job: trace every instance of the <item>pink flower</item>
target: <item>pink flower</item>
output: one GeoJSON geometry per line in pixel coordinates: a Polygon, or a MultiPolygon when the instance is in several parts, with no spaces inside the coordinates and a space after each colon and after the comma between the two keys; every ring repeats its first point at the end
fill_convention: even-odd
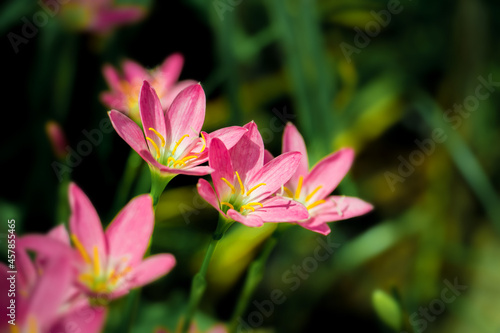
{"type": "Polygon", "coordinates": [[[353,149],[345,148],[325,157],[309,171],[306,146],[301,135],[293,124],[288,123],[285,129],[283,139],[283,153],[291,151],[298,151],[302,153],[302,159],[296,171],[284,187],[282,195],[301,203],[309,210],[310,218],[303,221],[298,221],[298,224],[307,229],[326,235],[331,232],[326,222],[342,220],[366,214],[373,209],[372,205],[354,197],[338,196],[329,196],[346,174],[350,168],[354,158],[353,149]]]}
{"type": "Polygon", "coordinates": [[[243,127],[230,127],[221,129],[209,134],[202,132],[200,138],[200,133],[205,117],[205,95],[202,87],[198,84],[191,85],[180,92],[174,100],[168,110],[164,112],[157,94],[147,81],[144,81],[140,95],[140,113],[143,129],[122,113],[115,110],[110,110],[109,115],[113,125],[118,134],[148,163],[153,175],[158,173],[165,177],[172,177],[177,174],[194,175],[206,175],[214,170],[207,166],[198,166],[208,160],[208,149],[213,138],[217,137],[224,141],[230,147],[234,145],[246,131],[243,127]]]}
{"type": "Polygon", "coordinates": [[[178,81],[183,65],[184,60],[182,54],[176,53],[166,58],[162,64],[153,70],[149,71],[144,68],[136,62],[129,60],[124,61],[122,66],[124,74],[122,78],[115,69],[110,65],[105,65],[103,69],[104,76],[111,90],[107,92],[103,92],[101,96],[102,102],[111,109],[115,109],[124,113],[138,123],[140,123],[139,106],[139,95],[143,81],[148,81],[158,94],[161,104],[165,111],[170,106],[177,94],[185,88],[196,83],[195,81],[191,80],[178,81]]]}
{"type": "Polygon", "coordinates": [[[86,294],[99,300],[103,298],[114,299],[127,293],[130,289],[143,286],[168,273],[175,266],[175,258],[170,254],[160,254],[151,256],[142,260],[153,232],[154,217],[151,197],[147,194],[139,196],[133,199],[122,209],[104,232],[99,218],[91,202],[78,186],[72,183],[69,189],[69,197],[72,214],[69,223],[71,235],[60,235],[59,238],[67,242],[71,239],[77,251],[78,271],[77,284],[86,294]]]}
{"type": "MultiPolygon", "coordinates": [[[[85,31],[101,33],[102,34],[107,33],[116,27],[137,22],[144,18],[147,9],[141,6],[129,5],[116,5],[114,0],[72,0],[71,2],[63,4],[61,10],[61,17],[66,24],[73,29],[85,31]]],[[[58,10],[52,2],[45,0],[49,9],[54,11],[58,10]]]]}
{"type": "MultiPolygon", "coordinates": [[[[15,321],[16,332],[45,332],[60,331],[61,324],[69,320],[78,324],[78,328],[86,332],[99,332],[103,324],[105,316],[105,310],[101,308],[91,308],[86,300],[77,301],[78,296],[72,286],[75,275],[72,263],[75,258],[69,246],[49,236],[43,235],[27,235],[17,240],[16,254],[17,274],[15,274],[15,321]],[[37,255],[35,261],[30,260],[26,250],[34,251],[37,255]]],[[[0,263],[1,277],[0,285],[8,284],[2,290],[10,290],[10,281],[6,278],[12,278],[13,274],[6,272],[13,270],[0,263]]],[[[8,306],[12,306],[10,300],[6,297],[2,297],[2,317],[10,319],[8,306]]],[[[7,321],[3,320],[0,327],[3,332],[6,327],[7,321]]]]}
{"type": "Polygon", "coordinates": [[[221,140],[213,139],[209,153],[209,166],[215,170],[211,175],[215,190],[211,186],[206,180],[200,179],[198,183],[198,191],[201,196],[227,218],[237,221],[248,226],[255,227],[261,226],[265,222],[286,222],[304,219],[308,217],[308,212],[302,204],[277,196],[271,197],[293,174],[299,164],[301,156],[300,152],[289,152],[275,158],[264,164],[264,147],[262,139],[255,123],[251,122],[244,127],[249,131],[229,151],[221,140]]]}

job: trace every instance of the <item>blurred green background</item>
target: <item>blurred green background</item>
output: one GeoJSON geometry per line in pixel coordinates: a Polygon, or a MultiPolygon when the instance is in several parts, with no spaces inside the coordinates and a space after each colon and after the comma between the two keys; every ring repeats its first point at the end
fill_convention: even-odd
{"type": "MultiPolygon", "coordinates": [[[[106,224],[132,195],[149,192],[149,170],[141,165],[132,173],[133,183],[129,194],[118,196],[130,148],[113,132],[104,134],[103,139],[60,183],[51,165],[56,159],[44,129],[48,120],[59,122],[73,150],[85,137],[82,132],[94,130],[107,115],[98,95],[107,88],[100,70],[106,62],[117,66],[126,57],[152,69],[172,52],[181,52],[186,59],[181,78],[199,80],[207,95],[206,131],[255,120],[271,153],[279,154],[284,123],[291,120],[304,135],[312,162],[341,147],[351,146],[357,151],[354,166],[335,193],[357,196],[376,206],[370,215],[334,223],[328,239],[296,226],[286,229],[271,255],[263,279],[244,318],[250,324],[262,320],[253,331],[272,332],[350,331],[402,332],[500,332],[500,202],[498,194],[500,183],[500,118],[499,114],[500,88],[500,2],[483,0],[428,1],[254,0],[121,1],[143,5],[149,14],[137,24],[120,27],[105,35],[73,30],[62,17],[54,15],[15,53],[7,34],[21,34],[25,18],[31,19],[42,7],[33,0],[3,1],[0,18],[4,95],[1,165],[3,171],[0,210],[3,219],[16,218],[18,233],[45,232],[58,223],[68,222],[67,183],[74,180],[91,199],[106,224]],[[316,248],[327,241],[337,244],[326,260],[307,267],[316,248]],[[282,291],[286,301],[273,305],[273,311],[259,308],[275,289],[282,291]],[[310,271],[293,271],[304,264],[310,271]],[[468,288],[450,290],[457,283],[468,288]]],[[[124,321],[133,321],[134,332],[151,332],[160,325],[173,330],[186,302],[191,278],[198,269],[218,216],[195,192],[196,177],[178,176],[169,185],[158,206],[152,252],[171,252],[179,263],[170,275],[143,289],[139,305],[126,298],[112,304],[106,331],[120,333],[124,321]],[[133,304],[138,314],[124,319],[123,312],[133,304]]],[[[230,318],[247,267],[273,229],[272,225],[257,229],[234,226],[217,250],[209,272],[209,286],[196,319],[202,329],[230,318]]]]}

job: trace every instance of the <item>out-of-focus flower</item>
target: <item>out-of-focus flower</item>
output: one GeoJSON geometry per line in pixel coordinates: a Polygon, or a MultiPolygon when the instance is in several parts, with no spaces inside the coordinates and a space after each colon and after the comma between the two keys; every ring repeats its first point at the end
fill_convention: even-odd
{"type": "Polygon", "coordinates": [[[62,242],[47,235],[27,235],[18,239],[16,253],[17,274],[11,275],[8,271],[14,270],[0,263],[1,274],[0,283],[5,291],[11,290],[15,297],[2,297],[2,317],[7,318],[0,325],[2,333],[9,325],[12,332],[49,332],[58,331],[62,324],[70,320],[77,324],[79,329],[88,333],[99,332],[103,324],[105,316],[105,309],[90,307],[85,298],[79,298],[78,291],[73,286],[75,274],[73,263],[76,257],[70,247],[62,242]],[[26,250],[34,251],[36,259],[32,262],[26,250]],[[13,304],[11,300],[15,300],[13,304]]]}
{"type": "Polygon", "coordinates": [[[149,71],[134,61],[129,60],[125,60],[122,66],[124,75],[120,76],[115,68],[110,65],[105,65],[103,69],[103,74],[111,90],[101,94],[101,99],[103,103],[111,109],[114,109],[124,113],[134,120],[136,123],[140,124],[139,103],[139,96],[143,82],[148,81],[155,90],[158,95],[161,104],[164,110],[167,110],[170,106],[177,94],[185,88],[196,83],[196,81],[188,80],[178,81],[183,65],[184,60],[182,54],[176,53],[166,58],[162,64],[156,68],[149,71]]]}
{"type": "Polygon", "coordinates": [[[48,121],[46,124],[45,129],[55,156],[59,159],[64,159],[68,153],[66,149],[65,149],[68,145],[64,132],[58,123],[54,121],[48,121]]]}
{"type": "MultiPolygon", "coordinates": [[[[89,199],[78,186],[72,183],[69,189],[69,196],[72,215],[69,223],[71,233],[70,237],[78,253],[78,273],[77,282],[84,292],[95,300],[100,301],[114,299],[128,293],[130,289],[143,286],[168,273],[175,266],[175,258],[170,254],[157,254],[142,260],[143,256],[146,250],[153,231],[154,217],[151,197],[147,194],[139,196],[130,201],[119,213],[104,232],[98,215],[89,199]]],[[[68,239],[67,235],[62,237],[68,239]]]]}
{"type": "MultiPolygon", "coordinates": [[[[103,34],[108,32],[117,27],[138,22],[144,18],[147,11],[145,7],[137,5],[124,5],[116,4],[114,0],[73,0],[66,3],[61,6],[59,16],[66,25],[71,29],[103,34]]],[[[54,11],[55,7],[59,8],[50,0],[43,0],[48,8],[54,11]]]]}
{"type": "Polygon", "coordinates": [[[115,110],[109,111],[109,116],[116,131],[149,165],[153,176],[155,175],[165,178],[173,177],[177,174],[196,175],[205,175],[213,171],[212,167],[199,165],[208,160],[208,151],[213,138],[220,138],[231,148],[247,130],[241,127],[232,127],[224,128],[208,134],[200,131],[205,117],[205,93],[199,84],[191,85],[178,94],[167,112],[163,112],[159,98],[149,83],[145,81],[142,87],[140,97],[140,112],[143,129],[122,113],[115,110]]]}
{"type": "Polygon", "coordinates": [[[215,190],[205,179],[200,179],[198,183],[198,191],[201,196],[227,218],[252,227],[262,226],[264,222],[287,222],[305,219],[309,216],[306,208],[297,202],[277,196],[271,197],[292,176],[300,162],[301,154],[297,152],[288,152],[277,157],[264,164],[264,145],[256,124],[252,122],[244,126],[249,131],[229,151],[222,141],[217,139],[212,140],[209,155],[209,166],[215,170],[211,175],[215,190]]]}
{"type": "Polygon", "coordinates": [[[283,188],[282,196],[300,202],[309,210],[310,218],[302,221],[298,221],[299,225],[307,229],[326,235],[331,231],[327,223],[359,216],[367,213],[373,209],[372,205],[358,198],[342,196],[329,196],[344,177],[350,168],[354,158],[353,149],[345,148],[325,157],[309,171],[309,166],[306,147],[301,135],[293,124],[288,123],[284,131],[282,152],[298,151],[302,153],[302,159],[296,171],[283,188]]]}

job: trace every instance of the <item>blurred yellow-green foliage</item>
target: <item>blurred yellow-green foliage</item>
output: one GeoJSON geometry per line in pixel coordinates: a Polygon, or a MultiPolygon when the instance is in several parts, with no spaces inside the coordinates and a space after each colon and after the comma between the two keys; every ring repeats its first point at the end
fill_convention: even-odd
{"type": "MultiPolygon", "coordinates": [[[[121,1],[142,5],[147,15],[142,21],[103,34],[68,30],[56,13],[14,52],[10,32],[22,37],[25,19],[33,23],[33,15],[43,10],[35,0],[3,1],[0,17],[2,44],[4,97],[1,165],[3,177],[0,211],[3,219],[16,218],[19,234],[43,232],[68,219],[67,184],[72,179],[86,192],[107,224],[129,197],[149,191],[149,170],[137,160],[137,178],[128,191],[119,190],[130,149],[114,132],[105,133],[100,143],[59,181],[52,166],[57,159],[45,134],[45,123],[52,119],[62,126],[72,150],[85,138],[84,131],[98,129],[108,110],[99,102],[99,93],[107,89],[100,70],[105,63],[116,65],[128,57],[152,69],[172,52],[181,52],[186,59],[181,78],[199,80],[207,95],[206,131],[256,120],[269,151],[279,155],[284,122],[292,121],[304,135],[312,162],[341,147],[350,146],[356,150],[356,163],[335,193],[357,196],[375,205],[375,210],[367,216],[331,224],[332,232],[328,239],[296,226],[284,230],[267,264],[265,274],[243,319],[252,321],[251,313],[261,312],[264,324],[253,331],[298,332],[333,331],[500,333],[500,203],[498,193],[500,182],[500,88],[500,3],[492,0],[421,1],[401,0],[249,0],[121,1]],[[328,241],[337,245],[330,255],[309,272],[293,270],[306,264],[318,246],[328,241]],[[283,293],[281,304],[274,304],[269,316],[258,308],[276,289],[283,293]],[[449,283],[467,286],[466,290],[450,290],[449,283]]],[[[172,273],[144,289],[134,319],[121,316],[131,301],[125,298],[112,304],[106,332],[121,332],[122,322],[133,320],[134,332],[151,332],[158,326],[174,329],[185,305],[192,275],[198,270],[218,214],[196,194],[194,177],[178,176],[169,185],[158,206],[152,252],[173,252],[178,264],[172,273]]],[[[235,226],[220,244],[209,270],[209,286],[196,319],[203,330],[230,317],[247,268],[275,227],[271,225],[257,229],[235,226]]]]}

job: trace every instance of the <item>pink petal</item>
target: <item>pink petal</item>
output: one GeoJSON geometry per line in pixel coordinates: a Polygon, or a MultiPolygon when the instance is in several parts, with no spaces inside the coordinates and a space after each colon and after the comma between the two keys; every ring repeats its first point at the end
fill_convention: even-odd
{"type": "Polygon", "coordinates": [[[153,232],[154,218],[152,199],[150,195],[146,194],[132,199],[118,214],[106,230],[106,238],[108,242],[108,249],[109,257],[117,259],[121,258],[125,258],[129,259],[128,264],[132,266],[141,260],[148,246],[149,241],[153,232]]]}
{"type": "Polygon", "coordinates": [[[204,179],[200,178],[198,181],[197,188],[199,195],[222,214],[223,214],[219,207],[219,202],[217,197],[212,187],[209,182],[204,179]]]}
{"type": "Polygon", "coordinates": [[[167,130],[172,143],[177,142],[180,138],[188,133],[189,137],[185,138],[177,148],[177,152],[181,152],[195,140],[198,140],[199,134],[203,124],[205,116],[205,95],[201,85],[197,84],[188,87],[181,91],[174,100],[165,115],[167,130]]]}
{"type": "Polygon", "coordinates": [[[261,217],[255,214],[249,214],[245,216],[241,214],[235,210],[231,209],[229,209],[227,213],[227,217],[228,216],[235,221],[243,224],[250,227],[258,227],[262,226],[264,222],[261,217]]]}
{"type": "Polygon", "coordinates": [[[225,147],[229,150],[240,140],[243,135],[249,131],[246,128],[238,126],[232,126],[228,127],[222,128],[208,134],[204,132],[203,133],[206,139],[207,143],[207,148],[210,148],[211,142],[214,138],[217,138],[224,143],[225,147]]]}
{"type": "Polygon", "coordinates": [[[123,99],[123,95],[120,94],[116,92],[103,92],[100,96],[100,98],[103,104],[112,109],[122,110],[120,111],[124,112],[127,110],[127,106],[125,104],[123,99]]]}
{"type": "Polygon", "coordinates": [[[252,201],[259,201],[264,199],[274,193],[284,185],[290,178],[296,170],[301,158],[301,154],[298,152],[287,152],[275,158],[265,165],[247,182],[248,186],[247,190],[248,190],[259,184],[264,183],[265,185],[259,187],[250,194],[252,201]]]}
{"type": "Polygon", "coordinates": [[[193,80],[184,80],[172,85],[163,87],[164,94],[162,98],[161,99],[161,103],[164,110],[167,110],[171,105],[173,101],[181,91],[190,86],[196,84],[198,84],[198,82],[193,80]]]}
{"type": "Polygon", "coordinates": [[[310,200],[313,202],[317,200],[322,199],[331,193],[337,186],[347,173],[351,166],[354,158],[354,151],[349,148],[344,148],[322,159],[319,163],[314,166],[308,176],[304,178],[302,193],[312,193],[318,186],[322,186],[310,200]]]}
{"type": "Polygon", "coordinates": [[[48,236],[54,239],[56,239],[62,242],[63,243],[70,245],[71,244],[69,235],[64,224],[60,224],[49,231],[47,235],[48,236]]]}
{"type": "Polygon", "coordinates": [[[223,325],[222,324],[218,324],[211,328],[207,333],[226,333],[228,332],[227,328],[223,325]]]}
{"type": "Polygon", "coordinates": [[[373,210],[373,205],[355,197],[339,196],[331,196],[326,199],[330,200],[333,204],[328,205],[327,207],[314,214],[319,214],[324,216],[329,222],[343,220],[363,215],[373,210]]]}
{"type": "Polygon", "coordinates": [[[100,220],[96,211],[89,199],[79,187],[74,183],[69,184],[69,198],[71,210],[71,214],[69,224],[70,229],[72,234],[76,236],[87,252],[91,256],[94,251],[94,247],[97,247],[100,258],[104,258],[107,252],[103,229],[100,220]]]}
{"type": "MultiPolygon", "coordinates": [[[[144,81],[141,90],[139,100],[141,121],[145,135],[154,141],[159,149],[162,149],[166,144],[167,148],[171,143],[168,141],[162,142],[160,137],[154,132],[156,131],[162,136],[164,140],[168,140],[169,138],[166,134],[166,130],[164,113],[158,97],[154,89],[150,85],[148,81],[144,81]]],[[[155,151],[155,148],[150,146],[150,151],[155,151]]],[[[149,141],[147,145],[152,145],[149,141]]]]}
{"type": "Polygon", "coordinates": [[[107,309],[103,307],[92,307],[88,305],[84,305],[72,310],[57,321],[57,323],[52,326],[50,332],[69,332],[69,328],[74,327],[79,329],[75,332],[98,333],[102,331],[106,317],[107,309]]]}
{"type": "Polygon", "coordinates": [[[148,162],[152,160],[156,161],[149,150],[144,137],[143,131],[140,128],[135,122],[122,113],[115,110],[111,110],[108,114],[111,120],[112,124],[119,136],[127,142],[142,158],[148,162]]]}
{"type": "Polygon", "coordinates": [[[299,225],[309,230],[319,233],[323,235],[328,235],[331,231],[330,227],[328,226],[327,222],[329,222],[327,217],[319,215],[311,218],[306,221],[300,222],[299,221],[299,225]]]}
{"type": "Polygon", "coordinates": [[[266,164],[272,160],[274,159],[274,157],[271,152],[266,149],[265,148],[264,155],[264,164],[266,164]]]}
{"type": "Polygon", "coordinates": [[[36,319],[41,331],[48,328],[47,325],[51,323],[57,316],[69,288],[74,277],[72,268],[69,257],[61,256],[51,260],[44,268],[44,272],[39,278],[31,293],[29,300],[28,314],[36,319]]]}
{"type": "Polygon", "coordinates": [[[256,172],[262,168],[264,157],[264,146],[262,138],[257,128],[257,126],[253,121],[244,126],[248,131],[241,138],[230,150],[231,162],[232,160],[234,172],[237,170],[244,184],[247,179],[251,179],[256,172]]]}
{"type": "Polygon", "coordinates": [[[160,67],[160,74],[165,85],[165,86],[169,88],[174,85],[177,81],[181,73],[183,67],[184,61],[184,57],[179,53],[174,53],[166,58],[160,67]]]}
{"type": "MultiPolygon", "coordinates": [[[[15,254],[17,259],[16,264],[17,270],[19,274],[17,276],[17,284],[20,289],[27,289],[37,278],[37,273],[34,265],[27,252],[22,248],[18,248],[15,254]]],[[[5,272],[9,270],[8,268],[5,272]]]]}
{"type": "Polygon", "coordinates": [[[134,61],[128,59],[123,62],[122,66],[124,74],[126,79],[129,83],[140,82],[146,80],[150,80],[151,78],[149,74],[145,68],[144,68],[138,63],[134,61]]]}
{"type": "Polygon", "coordinates": [[[309,213],[307,209],[301,204],[295,201],[287,199],[280,197],[273,197],[263,202],[262,201],[263,207],[256,209],[256,211],[249,214],[250,215],[256,215],[260,217],[264,222],[293,222],[306,219],[309,217],[309,213]]]}
{"type": "Polygon", "coordinates": [[[71,247],[57,239],[51,238],[46,235],[32,234],[28,234],[23,236],[18,239],[17,246],[22,249],[36,252],[38,256],[43,256],[49,258],[58,257],[63,254],[66,256],[70,256],[72,260],[76,260],[78,257],[71,247]]]}
{"type": "Polygon", "coordinates": [[[230,183],[233,184],[235,175],[233,169],[232,164],[229,153],[225,145],[217,137],[211,141],[211,146],[209,152],[209,166],[214,169],[214,171],[211,176],[217,196],[221,201],[225,201],[227,197],[231,196],[231,188],[221,179],[224,178],[230,183]]]}
{"type": "Polygon", "coordinates": [[[197,166],[186,168],[170,168],[166,166],[161,165],[159,169],[161,173],[178,174],[188,175],[199,176],[203,176],[209,174],[210,174],[214,171],[212,167],[206,166],[197,166]]]}
{"type": "Polygon", "coordinates": [[[117,71],[111,65],[107,64],[103,66],[103,75],[107,83],[111,89],[112,90],[119,90],[120,88],[120,77],[117,71]]]}
{"type": "Polygon", "coordinates": [[[118,8],[114,7],[116,8],[101,10],[98,12],[92,27],[93,30],[103,33],[107,32],[111,29],[117,26],[124,25],[130,23],[136,22],[143,18],[144,14],[144,10],[139,7],[126,7],[118,8]]]}
{"type": "Polygon", "coordinates": [[[132,272],[133,276],[130,286],[131,288],[140,287],[150,283],[171,271],[171,269],[176,265],[176,261],[173,255],[169,254],[158,254],[147,258],[138,265],[132,272]]]}
{"type": "Polygon", "coordinates": [[[289,183],[290,183],[289,187],[293,188],[297,187],[298,180],[301,175],[304,177],[309,173],[308,158],[306,147],[303,138],[296,128],[293,124],[289,122],[286,126],[284,131],[283,138],[283,143],[282,152],[298,151],[302,154],[302,158],[297,170],[294,174],[290,179],[289,183]]]}

